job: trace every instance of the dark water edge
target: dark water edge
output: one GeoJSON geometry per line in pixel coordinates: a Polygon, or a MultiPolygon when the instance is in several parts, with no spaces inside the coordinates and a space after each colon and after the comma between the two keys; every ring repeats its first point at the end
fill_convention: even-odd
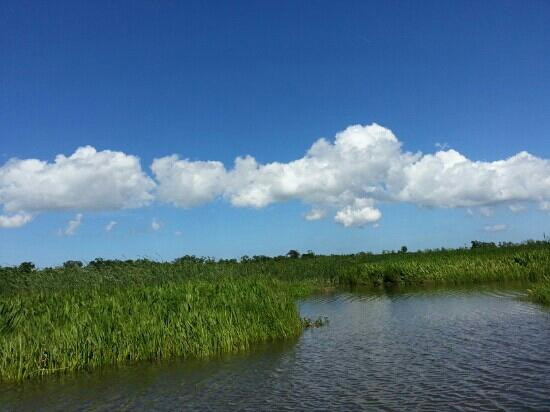
{"type": "Polygon", "coordinates": [[[330,324],[323,328],[307,330],[296,340],[260,345],[249,353],[226,356],[206,361],[166,361],[111,368],[13,385],[0,385],[0,409],[7,410],[345,410],[550,410],[550,310],[522,300],[526,286],[517,284],[443,288],[397,288],[382,290],[340,290],[312,297],[300,302],[301,315],[310,317],[329,316],[330,324]]]}

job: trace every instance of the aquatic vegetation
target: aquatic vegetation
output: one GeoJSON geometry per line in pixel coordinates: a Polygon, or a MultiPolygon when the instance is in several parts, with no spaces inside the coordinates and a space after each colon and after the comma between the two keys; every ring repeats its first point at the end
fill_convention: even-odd
{"type": "Polygon", "coordinates": [[[550,305],[550,282],[547,282],[534,285],[533,287],[528,290],[528,296],[531,301],[545,305],[550,305]]]}
{"type": "Polygon", "coordinates": [[[415,284],[432,283],[447,284],[476,283],[500,281],[527,281],[532,282],[550,279],[550,247],[542,247],[524,250],[466,251],[458,251],[417,254],[401,254],[389,259],[364,265],[359,275],[348,281],[360,284],[380,284],[385,283],[396,284],[415,284]]]}
{"type": "Polygon", "coordinates": [[[532,281],[528,297],[538,303],[550,303],[550,243],[545,241],[516,245],[498,245],[476,242],[471,249],[441,250],[410,253],[404,246],[401,251],[376,255],[367,253],[321,256],[309,252],[301,255],[297,252],[277,257],[256,256],[216,261],[212,259],[185,256],[172,262],[157,262],[145,259],[124,261],[97,259],[85,265],[75,261],[66,262],[62,267],[37,269],[29,262],[10,268],[0,268],[0,380],[12,381],[127,362],[177,357],[206,357],[228,352],[245,350],[255,343],[296,336],[305,328],[323,326],[327,319],[300,319],[295,301],[316,291],[338,286],[364,285],[379,288],[398,285],[449,284],[480,284],[485,282],[532,281]]]}
{"type": "Polygon", "coordinates": [[[0,380],[19,381],[27,378],[133,361],[177,357],[206,357],[228,352],[245,350],[255,343],[297,336],[303,328],[293,296],[277,287],[278,280],[262,278],[234,278],[224,277],[215,281],[195,280],[164,285],[93,290],[42,292],[7,297],[0,299],[0,380]]]}
{"type": "Polygon", "coordinates": [[[312,319],[307,317],[302,318],[302,324],[304,328],[316,328],[328,325],[329,321],[328,317],[321,317],[321,316],[316,319],[312,319]]]}

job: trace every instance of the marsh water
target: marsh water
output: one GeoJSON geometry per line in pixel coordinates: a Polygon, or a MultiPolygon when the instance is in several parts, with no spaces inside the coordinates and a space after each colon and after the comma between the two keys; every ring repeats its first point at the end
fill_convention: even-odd
{"type": "Polygon", "coordinates": [[[258,346],[248,353],[229,356],[207,361],[177,361],[141,364],[25,383],[21,386],[0,386],[0,409],[7,410],[368,410],[550,410],[550,310],[522,300],[524,287],[482,287],[459,289],[404,290],[377,292],[361,290],[335,292],[312,297],[300,302],[301,315],[310,317],[326,316],[331,320],[328,326],[307,330],[295,340],[258,346]]]}

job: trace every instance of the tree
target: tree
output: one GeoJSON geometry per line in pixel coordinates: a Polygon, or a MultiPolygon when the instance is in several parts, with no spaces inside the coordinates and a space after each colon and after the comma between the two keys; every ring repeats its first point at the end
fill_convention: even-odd
{"type": "Polygon", "coordinates": [[[176,258],[173,262],[177,264],[188,263],[202,263],[206,260],[203,258],[197,257],[194,255],[184,255],[184,256],[176,258]]]}
{"type": "Polygon", "coordinates": [[[29,273],[33,271],[34,271],[35,267],[34,263],[30,262],[24,262],[20,264],[18,268],[18,271],[25,273],[29,273]]]}
{"type": "Polygon", "coordinates": [[[315,253],[311,250],[308,250],[307,252],[301,255],[301,258],[311,258],[315,257],[315,253]]]}
{"type": "Polygon", "coordinates": [[[69,260],[63,263],[63,268],[69,269],[70,268],[80,268],[84,265],[83,264],[81,261],[69,260]]]}
{"type": "Polygon", "coordinates": [[[287,257],[292,259],[296,259],[300,257],[300,253],[298,251],[294,250],[290,250],[286,255],[287,257]]]}
{"type": "Polygon", "coordinates": [[[401,253],[407,253],[408,249],[406,246],[402,246],[400,250],[401,253]]]}
{"type": "Polygon", "coordinates": [[[495,243],[493,242],[485,242],[479,241],[473,240],[475,241],[471,241],[471,249],[491,248],[495,248],[497,247],[495,243]]]}

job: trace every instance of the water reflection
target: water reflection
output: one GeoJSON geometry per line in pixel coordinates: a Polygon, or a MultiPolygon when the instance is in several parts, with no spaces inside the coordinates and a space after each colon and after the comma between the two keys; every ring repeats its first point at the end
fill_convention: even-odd
{"type": "Polygon", "coordinates": [[[166,362],[140,365],[30,383],[16,388],[4,386],[0,391],[0,405],[9,410],[60,410],[64,409],[123,410],[206,410],[305,410],[399,410],[419,408],[429,410],[456,408],[464,410],[525,409],[550,410],[550,364],[547,357],[550,352],[550,316],[548,311],[521,300],[523,285],[512,285],[505,288],[492,286],[447,289],[349,290],[316,296],[299,303],[302,316],[329,316],[330,323],[328,327],[307,330],[296,341],[264,345],[247,354],[236,355],[209,361],[166,362]]]}

